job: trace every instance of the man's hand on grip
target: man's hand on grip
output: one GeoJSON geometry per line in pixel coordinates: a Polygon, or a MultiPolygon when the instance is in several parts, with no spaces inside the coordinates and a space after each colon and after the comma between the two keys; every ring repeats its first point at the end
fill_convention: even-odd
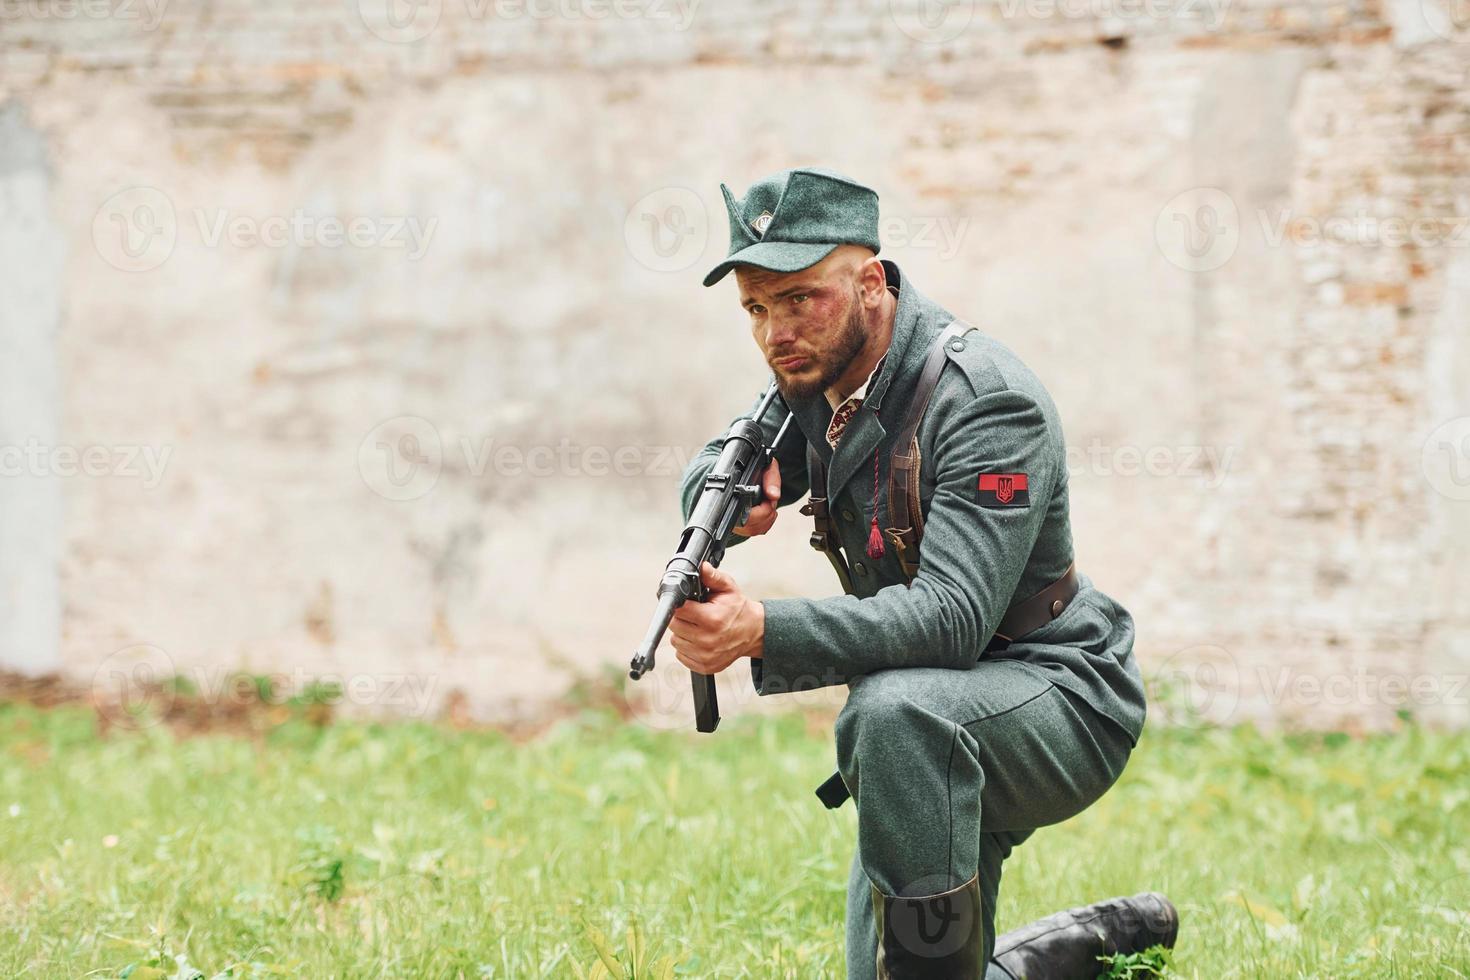
{"type": "Polygon", "coordinates": [[[773,458],[763,474],[761,482],[766,499],[751,508],[744,524],[734,529],[734,533],[746,537],[750,537],[766,533],[773,525],[777,516],[777,505],[780,499],[781,487],[779,463],[773,458]]]}

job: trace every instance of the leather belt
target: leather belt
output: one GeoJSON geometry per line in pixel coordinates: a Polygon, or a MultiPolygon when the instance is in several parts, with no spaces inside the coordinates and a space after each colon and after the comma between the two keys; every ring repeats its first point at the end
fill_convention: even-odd
{"type": "Polygon", "coordinates": [[[1009,608],[995,631],[995,635],[1008,643],[1018,639],[1059,617],[1079,592],[1080,584],[1074,561],[1070,564],[1062,577],[1047,586],[1033,596],[1015,603],[1009,608]]]}

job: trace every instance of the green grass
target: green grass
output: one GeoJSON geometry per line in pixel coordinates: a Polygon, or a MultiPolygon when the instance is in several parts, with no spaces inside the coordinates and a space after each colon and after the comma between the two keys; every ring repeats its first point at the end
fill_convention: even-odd
{"type": "MultiPolygon", "coordinates": [[[[795,716],[728,719],[715,737],[659,732],[591,710],[522,745],[494,732],[465,732],[425,725],[285,722],[257,738],[215,734],[177,739],[163,726],[100,738],[89,712],[0,703],[0,976],[190,976],[175,956],[209,976],[378,977],[587,977],[637,964],[637,977],[842,977],[843,894],[855,831],[853,807],[826,812],[810,793],[831,768],[830,733],[795,716]]],[[[1038,832],[1009,862],[1001,897],[1001,929],[1067,905],[1154,887],[1174,898],[1184,918],[1173,970],[1182,977],[1450,977],[1470,975],[1470,737],[1408,728],[1390,737],[1270,737],[1242,730],[1150,729],[1118,786],[1080,818],[1038,832]]]]}

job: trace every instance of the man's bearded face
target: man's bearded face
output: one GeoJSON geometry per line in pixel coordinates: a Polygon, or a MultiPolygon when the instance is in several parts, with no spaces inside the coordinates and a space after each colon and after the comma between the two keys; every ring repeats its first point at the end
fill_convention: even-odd
{"type": "Polygon", "coordinates": [[[806,270],[785,274],[755,272],[739,276],[743,304],[751,316],[753,334],[775,376],[779,391],[788,399],[810,398],[823,392],[840,378],[864,349],[868,335],[856,282],[850,276],[823,279],[806,270]]]}

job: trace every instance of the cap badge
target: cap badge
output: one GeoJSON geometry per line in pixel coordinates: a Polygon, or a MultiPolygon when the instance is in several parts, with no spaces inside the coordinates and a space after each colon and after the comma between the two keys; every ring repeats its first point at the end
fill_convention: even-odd
{"type": "Polygon", "coordinates": [[[768,211],[763,211],[751,224],[757,234],[764,236],[769,226],[773,219],[773,215],[768,211]]]}

